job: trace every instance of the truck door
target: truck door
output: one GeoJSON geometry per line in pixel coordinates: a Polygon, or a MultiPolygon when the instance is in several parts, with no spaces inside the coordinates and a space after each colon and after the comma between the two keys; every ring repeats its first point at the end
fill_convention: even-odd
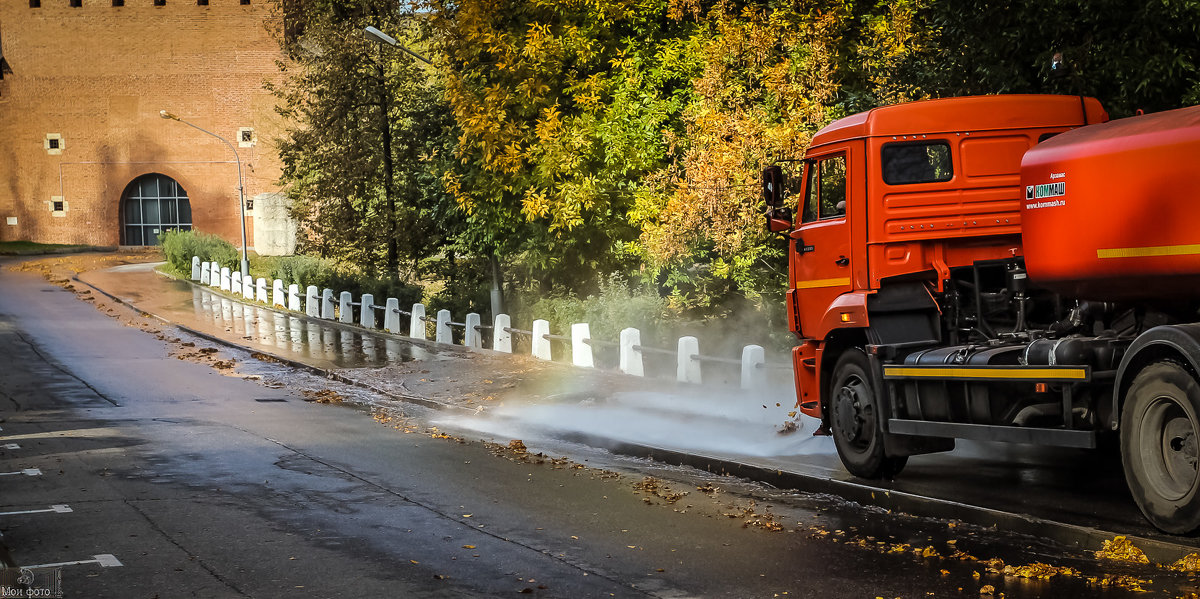
{"type": "Polygon", "coordinates": [[[853,212],[866,202],[853,202],[854,193],[862,194],[863,190],[853,190],[853,178],[848,176],[855,154],[853,144],[841,144],[823,149],[806,159],[800,226],[792,234],[794,302],[799,322],[799,333],[804,337],[820,339],[829,331],[822,323],[833,300],[852,288],[851,218],[865,218],[853,212]]]}

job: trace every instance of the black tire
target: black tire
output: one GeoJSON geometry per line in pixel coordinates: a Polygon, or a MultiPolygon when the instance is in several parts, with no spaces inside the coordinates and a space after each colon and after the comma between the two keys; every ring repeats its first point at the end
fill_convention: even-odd
{"type": "Polygon", "coordinates": [[[898,474],[907,463],[907,456],[890,457],[885,454],[877,394],[869,374],[869,362],[865,354],[857,349],[849,349],[840,356],[834,368],[828,406],[831,431],[841,462],[852,475],[868,479],[891,478],[898,474]]]}
{"type": "Polygon", "coordinates": [[[1121,454],[1127,483],[1136,502],[1147,519],[1162,531],[1175,534],[1188,534],[1200,529],[1200,471],[1197,467],[1200,426],[1200,385],[1186,369],[1174,362],[1161,362],[1146,367],[1134,379],[1126,396],[1121,419],[1121,454]]]}

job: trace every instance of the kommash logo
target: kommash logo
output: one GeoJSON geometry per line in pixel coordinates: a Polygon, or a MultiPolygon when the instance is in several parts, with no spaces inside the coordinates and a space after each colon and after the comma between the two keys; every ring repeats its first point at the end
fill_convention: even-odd
{"type": "MultiPolygon", "coordinates": [[[[1026,186],[1026,209],[1033,209],[1051,207],[1064,206],[1066,203],[1065,199],[1061,199],[1048,201],[1038,201],[1050,198],[1060,198],[1065,196],[1065,181],[1058,182],[1026,186]]],[[[1062,174],[1056,173],[1051,178],[1060,178],[1062,174]]]]}

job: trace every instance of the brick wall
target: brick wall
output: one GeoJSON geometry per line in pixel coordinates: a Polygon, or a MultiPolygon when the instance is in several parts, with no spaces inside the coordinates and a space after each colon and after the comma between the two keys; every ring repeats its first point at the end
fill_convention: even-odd
{"type": "MultiPolygon", "coordinates": [[[[30,0],[0,0],[0,50],[10,70],[0,81],[0,240],[117,245],[121,240],[120,198],[130,182],[146,173],[161,173],[177,180],[189,195],[195,229],[216,233],[240,246],[236,163],[232,152],[219,140],[183,124],[159,118],[164,109],[239,146],[239,128],[252,127],[258,142],[250,147],[238,147],[244,175],[246,198],[275,191],[280,168],[270,141],[281,126],[262,82],[278,77],[279,47],[266,28],[272,22],[269,0],[210,0],[206,7],[193,0],[168,0],[160,7],[152,0],[124,0],[124,6],[114,8],[112,0],[82,0],[80,7],[71,7],[71,0],[40,0],[40,8],[30,8],[30,0]],[[47,134],[61,134],[60,153],[47,150],[47,134]],[[51,212],[53,199],[65,200],[63,212],[51,212]]],[[[253,232],[251,212],[247,232],[253,232]]]]}

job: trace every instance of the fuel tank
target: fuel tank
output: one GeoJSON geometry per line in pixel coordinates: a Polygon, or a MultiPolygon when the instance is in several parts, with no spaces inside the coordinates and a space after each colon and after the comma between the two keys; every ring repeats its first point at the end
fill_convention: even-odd
{"type": "MultiPolygon", "coordinates": [[[[1003,382],[921,381],[904,381],[905,414],[909,417],[925,420],[959,422],[978,424],[1003,424],[1022,395],[1023,386],[1003,382]]],[[[942,347],[916,352],[905,357],[904,363],[911,365],[936,365],[1009,366],[1018,364],[1025,347],[1018,345],[990,346],[961,345],[942,347]]]]}
{"type": "Polygon", "coordinates": [[[1074,298],[1110,301],[1133,301],[1196,297],[1200,288],[1200,105],[1085,126],[1056,136],[1033,147],[1023,157],[1020,176],[1026,198],[1021,206],[1022,238],[1025,261],[1031,283],[1074,298]]]}

